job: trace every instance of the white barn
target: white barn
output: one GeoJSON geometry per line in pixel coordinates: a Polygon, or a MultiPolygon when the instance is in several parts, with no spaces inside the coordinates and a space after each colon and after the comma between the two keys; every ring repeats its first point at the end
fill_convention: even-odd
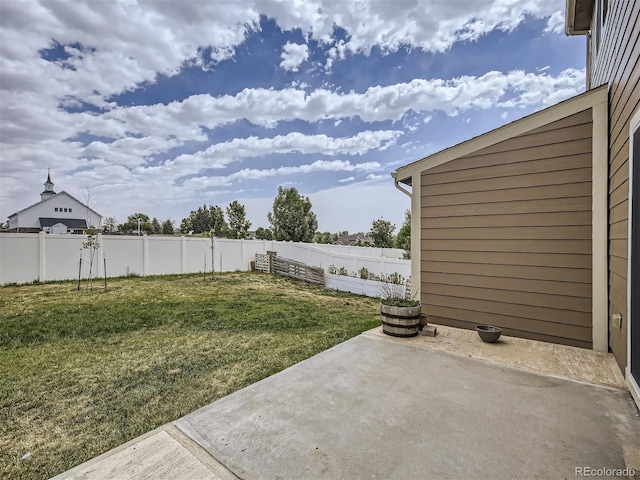
{"type": "Polygon", "coordinates": [[[53,189],[53,184],[48,173],[45,189],[41,194],[40,201],[9,216],[9,231],[14,232],[36,232],[43,231],[47,233],[61,234],[72,233],[83,233],[86,228],[91,227],[101,228],[102,216],[95,211],[66,192],[56,193],[53,189]]]}

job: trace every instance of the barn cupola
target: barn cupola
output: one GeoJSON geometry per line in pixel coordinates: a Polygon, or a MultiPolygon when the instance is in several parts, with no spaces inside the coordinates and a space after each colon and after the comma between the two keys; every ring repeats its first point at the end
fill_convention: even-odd
{"type": "Polygon", "coordinates": [[[48,174],[46,182],[44,183],[45,189],[41,194],[41,201],[43,201],[56,195],[55,191],[53,189],[53,185],[54,185],[50,178],[50,172],[48,169],[48,174]]]}

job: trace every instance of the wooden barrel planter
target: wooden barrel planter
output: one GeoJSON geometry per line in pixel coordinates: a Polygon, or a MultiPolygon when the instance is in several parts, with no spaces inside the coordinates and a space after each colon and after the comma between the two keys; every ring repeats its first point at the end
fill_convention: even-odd
{"type": "Polygon", "coordinates": [[[384,333],[396,337],[412,337],[418,335],[421,316],[421,305],[406,307],[391,306],[381,303],[380,306],[381,319],[384,333]]]}

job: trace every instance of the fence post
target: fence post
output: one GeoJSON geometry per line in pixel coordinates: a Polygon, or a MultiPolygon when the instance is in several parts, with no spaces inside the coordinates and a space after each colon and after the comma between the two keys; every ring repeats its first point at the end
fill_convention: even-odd
{"type": "Polygon", "coordinates": [[[45,232],[40,230],[39,235],[39,273],[38,280],[42,282],[46,280],[46,263],[45,252],[46,254],[45,245],[45,232]]]}
{"type": "Polygon", "coordinates": [[[142,243],[143,251],[143,271],[142,276],[146,276],[148,275],[149,265],[149,257],[148,236],[144,233],[142,239],[143,245],[142,243]]]}
{"type": "Polygon", "coordinates": [[[96,278],[102,276],[103,272],[103,262],[100,261],[104,259],[103,244],[103,239],[102,234],[100,231],[96,236],[96,241],[98,244],[98,249],[96,253],[97,254],[96,259],[97,266],[96,269],[96,278]]]}
{"type": "Polygon", "coordinates": [[[185,274],[186,264],[186,258],[187,254],[186,247],[186,239],[184,235],[182,235],[181,238],[181,264],[180,262],[181,267],[180,268],[181,274],[185,274]]]}
{"type": "Polygon", "coordinates": [[[223,271],[223,250],[226,243],[225,240],[219,239],[214,236],[213,243],[213,251],[211,256],[212,258],[212,269],[215,270],[215,259],[216,255],[218,256],[219,266],[219,272],[222,273],[223,271]]]}

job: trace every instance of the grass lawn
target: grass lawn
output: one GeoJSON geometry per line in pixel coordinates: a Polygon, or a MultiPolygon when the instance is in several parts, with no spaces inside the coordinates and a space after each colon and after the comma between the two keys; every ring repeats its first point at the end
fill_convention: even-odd
{"type": "Polygon", "coordinates": [[[95,289],[77,291],[74,282],[0,287],[0,478],[49,478],[131,439],[309,357],[379,324],[378,302],[374,299],[324,290],[261,273],[249,272],[218,275],[215,281],[204,281],[200,275],[112,279],[105,291],[98,282],[95,289]],[[30,451],[30,458],[20,459],[30,451]]]}

